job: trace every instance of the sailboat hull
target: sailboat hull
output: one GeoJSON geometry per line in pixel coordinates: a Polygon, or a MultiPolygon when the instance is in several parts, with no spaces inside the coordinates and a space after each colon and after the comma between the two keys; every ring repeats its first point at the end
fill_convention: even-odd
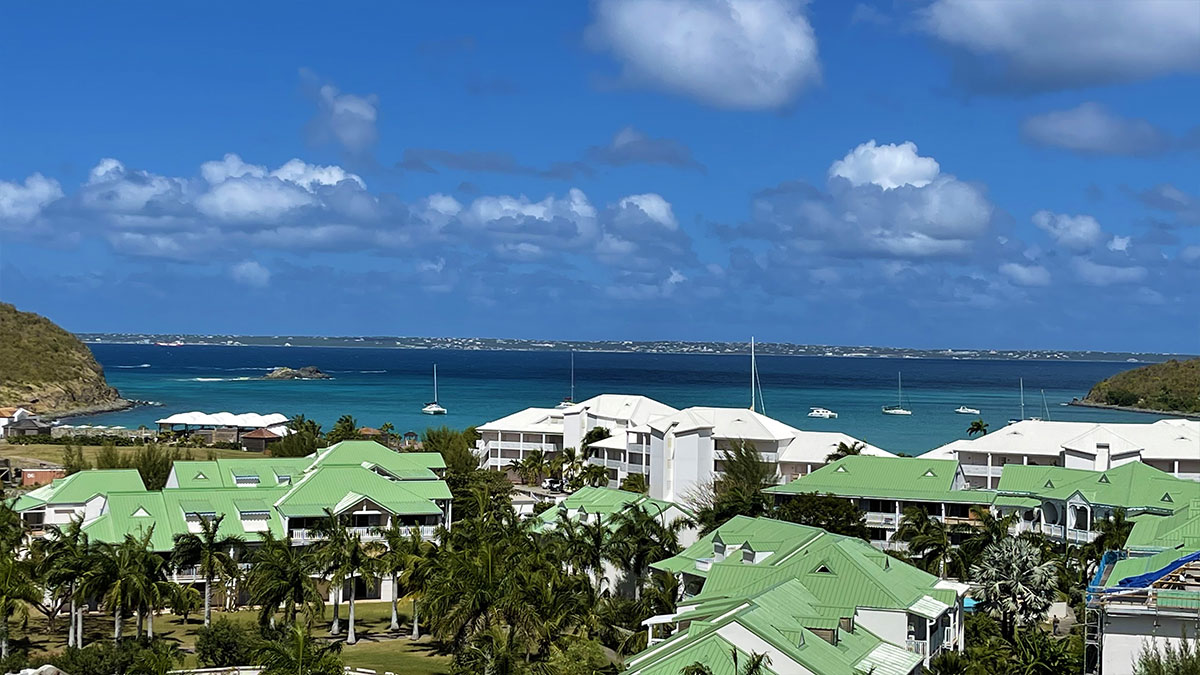
{"type": "Polygon", "coordinates": [[[913,414],[910,410],[899,408],[891,408],[885,407],[881,410],[883,414],[890,415],[909,416],[913,414]]]}

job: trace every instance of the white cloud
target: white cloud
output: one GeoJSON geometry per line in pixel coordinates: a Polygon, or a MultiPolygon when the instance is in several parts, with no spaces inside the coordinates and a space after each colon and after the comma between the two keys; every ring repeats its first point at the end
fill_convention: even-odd
{"type": "Polygon", "coordinates": [[[723,107],[745,109],[772,109],[787,104],[806,86],[820,80],[817,40],[804,12],[805,2],[789,0],[600,0],[594,4],[595,17],[589,33],[599,44],[612,52],[624,65],[624,76],[631,82],[649,85],[723,107]]]}
{"type": "Polygon", "coordinates": [[[293,210],[317,204],[317,199],[309,192],[296,184],[273,178],[256,178],[249,175],[226,180],[214,186],[207,192],[196,198],[195,205],[201,214],[222,220],[233,221],[275,221],[293,210]]]}
{"type": "Polygon", "coordinates": [[[1114,235],[1107,245],[1108,250],[1116,252],[1127,252],[1131,241],[1131,237],[1123,237],[1114,235]]]}
{"type": "Polygon", "coordinates": [[[230,178],[235,178],[247,175],[254,177],[263,177],[267,175],[266,167],[245,163],[237,154],[227,153],[222,160],[216,160],[202,163],[200,169],[201,176],[210,184],[218,184],[230,178]]]}
{"type": "Polygon", "coordinates": [[[1086,102],[1074,108],[1046,113],[1027,118],[1022,125],[1022,133],[1027,140],[1039,145],[1057,147],[1081,153],[1119,155],[1148,155],[1167,151],[1174,141],[1168,134],[1146,120],[1126,118],[1113,114],[1100,104],[1092,102],[1086,102]]]}
{"type": "Polygon", "coordinates": [[[1005,263],[999,266],[999,271],[1013,283],[1022,286],[1036,287],[1049,285],[1051,279],[1049,271],[1041,265],[1024,265],[1016,263],[1005,263]]]}
{"type": "Polygon", "coordinates": [[[345,181],[355,182],[361,189],[366,189],[366,185],[358,175],[345,171],[342,167],[334,165],[330,166],[314,165],[308,164],[298,159],[292,159],[271,174],[279,179],[297,184],[311,192],[315,190],[317,186],[333,186],[345,181]]]}
{"type": "MultiPolygon", "coordinates": [[[[377,124],[379,103],[376,95],[363,96],[341,92],[332,84],[323,84],[316,89],[314,97],[319,111],[309,127],[315,141],[322,142],[331,140],[336,142],[351,154],[362,154],[370,150],[378,140],[377,124]]],[[[301,70],[301,77],[310,81],[317,80],[316,75],[306,70],[301,70]]]]}
{"type": "Polygon", "coordinates": [[[1147,275],[1147,271],[1144,267],[1136,266],[1127,267],[1107,265],[1094,262],[1085,258],[1075,258],[1072,263],[1077,276],[1085,283],[1095,286],[1103,286],[1127,284],[1142,281],[1147,275]]]}
{"type": "Polygon", "coordinates": [[[38,172],[27,177],[23,183],[0,181],[0,227],[20,226],[31,222],[38,217],[45,207],[64,196],[61,186],[56,180],[47,178],[38,172]]]}
{"type": "Polygon", "coordinates": [[[670,203],[657,194],[649,193],[624,197],[617,204],[622,209],[637,209],[652,221],[670,230],[676,230],[678,225],[670,203]]]}
{"type": "Polygon", "coordinates": [[[887,190],[906,185],[921,187],[927,185],[939,174],[940,168],[938,162],[932,158],[919,156],[916,145],[910,141],[899,144],[876,145],[875,139],[854,148],[842,159],[834,162],[829,169],[829,175],[847,178],[853,185],[874,184],[887,190]]]}
{"type": "Polygon", "coordinates": [[[1098,244],[1103,237],[1103,232],[1099,224],[1094,217],[1087,215],[1078,215],[1056,214],[1046,210],[1041,210],[1034,214],[1032,221],[1040,229],[1047,232],[1058,244],[1071,251],[1082,252],[1089,250],[1098,244]]]}
{"type": "Polygon", "coordinates": [[[1007,69],[1006,78],[1043,89],[1137,80],[1174,72],[1200,70],[1200,12],[1190,0],[1107,0],[1098,3],[1079,0],[1009,0],[986,2],[971,0],[937,0],[920,12],[922,27],[943,41],[980,57],[1000,59],[1007,69]]]}
{"type": "Polygon", "coordinates": [[[165,211],[175,210],[185,198],[186,183],[184,179],[163,176],[144,171],[127,169],[123,163],[115,159],[105,158],[92,168],[87,181],[80,191],[79,196],[81,204],[90,209],[118,214],[133,214],[148,210],[165,211]]]}
{"type": "Polygon", "coordinates": [[[268,286],[270,282],[271,274],[268,270],[259,263],[255,261],[243,261],[232,266],[230,270],[231,277],[238,283],[248,286],[260,288],[268,286]]]}

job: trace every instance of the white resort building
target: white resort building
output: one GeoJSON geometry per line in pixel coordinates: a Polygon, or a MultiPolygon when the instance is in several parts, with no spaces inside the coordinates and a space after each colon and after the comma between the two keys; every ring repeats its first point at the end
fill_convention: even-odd
{"type": "Polygon", "coordinates": [[[651,497],[668,501],[683,501],[697,486],[707,482],[720,472],[724,452],[740,441],[752,444],[775,469],[777,482],[784,483],[825,465],[827,457],[841,444],[860,444],[864,455],[893,457],[890,453],[842,433],[804,431],[746,408],[693,407],[681,411],[644,396],[603,394],[563,409],[529,408],[480,426],[475,430],[481,435],[475,447],[483,467],[503,472],[533,451],[560,452],[565,448],[581,448],[586,434],[597,426],[609,430],[609,437],[589,444],[587,462],[607,468],[611,486],[617,486],[629,474],[648,474],[651,497]]]}
{"type": "Polygon", "coordinates": [[[956,440],[922,455],[926,459],[957,459],[971,487],[996,488],[1005,464],[1049,466],[1104,471],[1125,463],[1139,461],[1181,478],[1200,480],[1200,420],[1165,419],[1149,424],[1125,423],[1105,423],[1027,420],[1016,422],[972,440],[956,440]]]}

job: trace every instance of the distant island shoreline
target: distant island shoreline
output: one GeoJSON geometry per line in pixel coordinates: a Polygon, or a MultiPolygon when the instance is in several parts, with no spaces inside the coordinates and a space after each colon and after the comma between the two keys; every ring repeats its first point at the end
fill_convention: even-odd
{"type": "MultiPolygon", "coordinates": [[[[292,337],[213,335],[76,333],[77,337],[88,344],[159,345],[167,349],[180,346],[255,347],[300,348],[305,347],[429,350],[561,352],[729,355],[749,355],[749,346],[747,342],[645,341],[590,341],[489,338],[428,338],[377,336],[367,337],[340,337],[298,336],[292,337]]],[[[1185,355],[1141,352],[1117,352],[1035,349],[924,349],[884,347],[814,345],[769,342],[756,344],[756,352],[763,356],[813,356],[822,357],[1026,361],[1123,362],[1133,364],[1156,363],[1175,358],[1189,358],[1185,355]]]]}
{"type": "Polygon", "coordinates": [[[1149,409],[1132,406],[1126,406],[1093,402],[1081,399],[1076,399],[1067,403],[1071,406],[1122,411],[1150,414],[1173,417],[1180,417],[1190,419],[1200,419],[1200,413],[1178,411],[1176,410],[1161,410],[1149,409]]]}

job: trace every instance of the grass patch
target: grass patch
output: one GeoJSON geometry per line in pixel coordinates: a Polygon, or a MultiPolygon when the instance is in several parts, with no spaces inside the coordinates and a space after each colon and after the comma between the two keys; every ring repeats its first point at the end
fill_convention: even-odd
{"type": "MultiPolygon", "coordinates": [[[[427,637],[416,643],[409,641],[411,602],[403,599],[399,605],[401,630],[397,633],[390,632],[390,608],[387,602],[356,602],[356,635],[358,643],[343,649],[343,662],[349,666],[416,675],[443,675],[449,671],[449,657],[437,654],[435,647],[427,637]]],[[[31,609],[27,626],[12,626],[13,647],[28,651],[32,659],[61,651],[66,647],[67,624],[65,615],[58,616],[52,630],[42,615],[31,609]]],[[[203,610],[189,616],[187,625],[177,614],[160,614],[155,616],[154,629],[156,636],[174,641],[189,654],[183,667],[193,668],[198,666],[194,652],[196,630],[203,626],[203,610]]],[[[112,639],[113,620],[111,615],[91,613],[84,620],[85,643],[112,639]]],[[[213,611],[213,619],[225,618],[250,628],[257,622],[257,611],[250,608],[231,612],[213,611]]],[[[314,635],[328,638],[332,619],[332,606],[327,604],[324,618],[314,623],[314,635]]],[[[344,639],[349,608],[343,603],[339,609],[342,633],[338,639],[344,639]]],[[[130,636],[136,629],[136,620],[130,616],[123,623],[123,635],[130,636]]]]}
{"type": "MultiPolygon", "coordinates": [[[[39,444],[19,445],[0,442],[0,458],[9,458],[15,466],[37,466],[41,461],[61,465],[63,457],[63,445],[39,444]]],[[[261,453],[253,453],[240,450],[197,448],[191,448],[193,459],[206,460],[210,452],[217,458],[234,458],[261,457],[261,453]]],[[[84,459],[94,464],[96,457],[100,450],[100,446],[82,446],[84,459]]],[[[138,446],[118,447],[121,452],[126,452],[138,446]]]]}

